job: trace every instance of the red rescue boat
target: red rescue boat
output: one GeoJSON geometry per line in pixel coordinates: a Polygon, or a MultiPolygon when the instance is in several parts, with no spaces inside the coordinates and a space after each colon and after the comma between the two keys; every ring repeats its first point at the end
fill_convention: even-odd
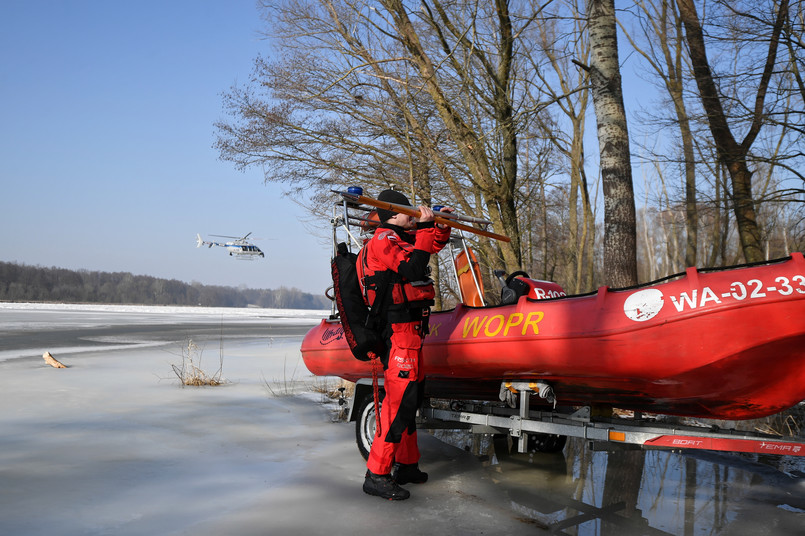
{"type": "MultiPolygon", "coordinates": [[[[603,287],[594,294],[543,299],[537,297],[560,293],[557,285],[520,278],[530,286],[530,292],[511,305],[476,307],[461,305],[450,311],[433,312],[424,349],[426,395],[438,398],[496,400],[503,382],[544,382],[551,386],[560,405],[604,405],[647,412],[729,420],[759,418],[783,411],[805,399],[805,258],[798,251],[787,258],[760,264],[713,270],[688,269],[685,273],[635,288],[616,290],[603,287]]],[[[352,381],[371,376],[371,364],[354,359],[348,347],[339,321],[326,319],[308,333],[300,347],[305,364],[313,374],[339,377],[352,381]]]]}

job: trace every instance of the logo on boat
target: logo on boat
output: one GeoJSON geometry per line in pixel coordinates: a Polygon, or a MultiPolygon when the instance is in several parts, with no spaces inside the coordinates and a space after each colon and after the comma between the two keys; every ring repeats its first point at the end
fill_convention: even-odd
{"type": "Polygon", "coordinates": [[[528,334],[539,335],[539,325],[545,314],[541,311],[531,311],[526,314],[520,313],[512,313],[507,316],[497,315],[472,316],[465,318],[463,327],[462,338],[476,338],[480,336],[492,338],[500,334],[504,336],[515,335],[525,336],[528,334]]]}
{"type": "Polygon", "coordinates": [[[624,307],[624,313],[631,320],[639,322],[643,322],[655,317],[661,310],[664,304],[664,300],[662,292],[657,289],[644,289],[631,295],[625,300],[624,307]]]}
{"type": "Polygon", "coordinates": [[[344,331],[342,326],[337,328],[326,328],[321,338],[320,344],[325,345],[329,344],[335,341],[341,340],[344,336],[344,331]]]}

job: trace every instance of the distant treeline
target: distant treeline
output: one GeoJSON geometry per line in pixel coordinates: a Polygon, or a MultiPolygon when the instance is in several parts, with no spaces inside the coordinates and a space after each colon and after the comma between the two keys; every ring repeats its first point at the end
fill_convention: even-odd
{"type": "Polygon", "coordinates": [[[48,268],[0,261],[0,301],[36,302],[103,303],[157,305],[176,305],[230,307],[256,306],[266,308],[295,309],[330,309],[330,302],[326,297],[306,293],[296,288],[262,289],[252,289],[205,285],[195,282],[191,283],[120,272],[111,273],[82,270],[77,271],[53,267],[48,268]]]}

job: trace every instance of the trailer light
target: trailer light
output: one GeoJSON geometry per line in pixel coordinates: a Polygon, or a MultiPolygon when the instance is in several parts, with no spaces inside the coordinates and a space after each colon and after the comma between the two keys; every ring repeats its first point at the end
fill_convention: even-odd
{"type": "Polygon", "coordinates": [[[608,433],[608,437],[610,441],[618,441],[623,442],[626,440],[625,433],[623,432],[617,432],[609,429],[608,433]]]}

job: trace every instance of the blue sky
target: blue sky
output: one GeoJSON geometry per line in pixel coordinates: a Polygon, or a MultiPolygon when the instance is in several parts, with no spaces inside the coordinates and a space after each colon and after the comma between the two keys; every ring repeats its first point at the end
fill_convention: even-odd
{"type": "MultiPolygon", "coordinates": [[[[292,201],[282,196],[282,185],[265,185],[259,169],[240,172],[230,163],[220,161],[214,148],[216,120],[225,119],[221,93],[248,80],[257,54],[272,55],[270,44],[260,33],[265,27],[255,0],[145,0],[133,3],[104,0],[1,0],[0,9],[0,260],[34,265],[141,274],[210,284],[256,288],[294,287],[319,294],[330,285],[329,213],[310,226],[292,201]],[[195,248],[195,234],[243,235],[251,231],[267,257],[250,262],[235,260],[222,248],[195,248]]],[[[627,112],[633,114],[639,101],[650,102],[653,92],[631,72],[638,67],[636,55],[625,52],[626,40],[620,40],[627,112]]],[[[588,158],[591,176],[595,176],[595,128],[591,122],[588,158]]],[[[640,192],[645,178],[634,168],[638,207],[644,202],[640,192]]]]}
{"type": "Polygon", "coordinates": [[[257,288],[295,287],[319,294],[330,284],[328,218],[322,217],[320,232],[301,222],[298,206],[283,196],[281,186],[264,184],[259,169],[240,173],[232,164],[218,160],[213,122],[225,117],[220,93],[248,79],[256,55],[271,55],[270,44],[259,35],[264,26],[254,0],[187,0],[124,2],[89,0],[58,1],[2,0],[0,8],[0,260],[36,265],[141,274],[211,284],[257,288]],[[243,235],[251,231],[267,257],[249,263],[231,258],[223,248],[195,248],[195,234],[243,235]]]}

